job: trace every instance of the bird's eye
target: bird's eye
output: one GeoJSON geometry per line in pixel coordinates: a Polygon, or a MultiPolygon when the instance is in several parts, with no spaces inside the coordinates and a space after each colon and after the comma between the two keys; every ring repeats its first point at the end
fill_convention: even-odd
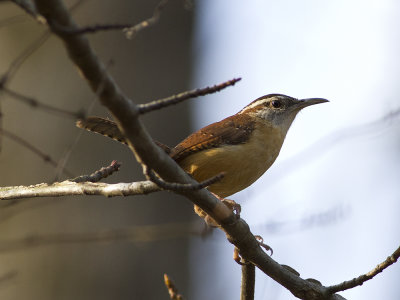
{"type": "Polygon", "coordinates": [[[282,102],[278,100],[275,100],[271,101],[271,106],[274,108],[278,108],[282,107],[282,102]]]}

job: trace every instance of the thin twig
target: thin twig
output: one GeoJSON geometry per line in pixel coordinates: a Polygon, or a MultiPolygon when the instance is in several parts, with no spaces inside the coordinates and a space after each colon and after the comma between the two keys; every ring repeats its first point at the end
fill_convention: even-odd
{"type": "Polygon", "coordinates": [[[251,262],[245,261],[244,261],[242,265],[242,271],[241,292],[241,300],[254,300],[255,286],[255,267],[251,262]]]}
{"type": "Polygon", "coordinates": [[[3,27],[18,23],[27,21],[28,19],[26,14],[18,14],[20,15],[16,15],[0,20],[0,28],[3,27]]]}
{"type": "Polygon", "coordinates": [[[35,5],[31,2],[33,1],[19,0],[12,0],[10,1],[14,3],[22,9],[28,14],[36,18],[37,17],[37,13],[35,5]]]}
{"type": "Polygon", "coordinates": [[[152,17],[149,18],[143,21],[138,24],[123,30],[127,39],[131,39],[140,31],[144,29],[157,23],[160,18],[161,14],[162,11],[168,2],[170,0],[161,0],[158,4],[154,10],[152,17]]]}
{"type": "Polygon", "coordinates": [[[162,0],[156,7],[153,12],[153,16],[137,24],[132,24],[128,23],[122,24],[99,24],[87,26],[79,28],[75,28],[65,27],[59,24],[53,22],[52,25],[53,29],[59,34],[72,35],[93,34],[102,31],[119,30],[123,30],[126,36],[126,38],[131,39],[140,31],[146,28],[155,24],[159,19],[161,15],[162,10],[169,0],[162,0]]]}
{"type": "Polygon", "coordinates": [[[173,281],[169,278],[167,274],[164,274],[164,280],[165,286],[166,286],[171,300],[183,300],[183,296],[179,294],[178,290],[175,285],[173,281]]]}
{"type": "MultiPolygon", "coordinates": [[[[11,80],[11,79],[17,71],[28,58],[47,41],[51,34],[50,30],[47,30],[22,52],[12,63],[5,74],[2,75],[0,79],[0,86],[5,86],[7,82],[11,80]]],[[[32,16],[41,23],[45,22],[44,18],[40,16],[39,17],[36,7],[32,1],[20,0],[10,0],[17,5],[30,15],[32,16]]],[[[71,6],[70,11],[72,12],[80,6],[85,0],[79,0],[71,6]]]]}
{"type": "Polygon", "coordinates": [[[129,28],[133,26],[132,24],[99,24],[77,28],[72,28],[64,27],[58,24],[54,23],[52,25],[57,32],[61,34],[72,35],[88,34],[92,34],[96,33],[100,31],[119,30],[129,28]]]}
{"type": "Polygon", "coordinates": [[[149,179],[156,184],[161,188],[165,190],[178,191],[199,190],[207,187],[219,181],[223,178],[225,174],[221,173],[208,179],[197,184],[191,184],[173,183],[167,182],[158,177],[154,172],[154,171],[148,168],[145,168],[145,174],[148,178],[149,179]]]}
{"type": "Polygon", "coordinates": [[[357,286],[361,286],[366,281],[371,279],[388,267],[393,264],[399,259],[400,255],[400,247],[394,251],[392,255],[391,255],[384,261],[378,265],[372,270],[369,272],[351,280],[342,282],[342,283],[335,285],[327,287],[328,292],[332,294],[349,289],[353,288],[357,286]]]}
{"type": "Polygon", "coordinates": [[[10,81],[14,75],[26,60],[39,48],[46,42],[51,35],[50,30],[49,32],[48,30],[44,33],[27,47],[16,59],[15,58],[4,75],[2,75],[0,79],[0,86],[3,87],[7,84],[6,83],[10,81]]]}
{"type": "MultiPolygon", "coordinates": [[[[62,172],[66,165],[74,149],[77,145],[81,137],[83,132],[79,131],[76,136],[74,140],[69,147],[68,147],[59,161],[58,164],[56,171],[55,181],[59,181],[60,177],[61,179],[62,172]]],[[[90,114],[99,96],[99,95],[103,88],[104,76],[96,91],[92,101],[88,108],[86,110],[82,115],[86,115],[90,114]]],[[[108,70],[111,65],[113,65],[113,61],[111,59],[106,66],[106,70],[108,70]]],[[[76,4],[76,6],[83,2],[84,1],[81,1],[76,4]]]]}
{"type": "Polygon", "coordinates": [[[111,175],[115,172],[119,171],[121,164],[115,160],[113,161],[112,161],[110,165],[106,167],[103,167],[95,172],[89,175],[82,175],[73,179],[69,181],[76,182],[97,182],[111,175]]]}
{"type": "MultiPolygon", "coordinates": [[[[45,162],[50,164],[55,167],[57,167],[57,162],[49,155],[45,153],[27,141],[20,137],[4,129],[0,128],[0,135],[3,135],[11,139],[24,147],[37,155],[42,158],[45,162]]],[[[71,172],[66,169],[62,170],[66,175],[70,177],[74,177],[75,176],[71,172]]]]}
{"type": "Polygon", "coordinates": [[[236,83],[242,79],[240,78],[234,78],[234,79],[226,81],[222,83],[209,87],[202,88],[184,92],[176,95],[169,96],[169,97],[143,104],[138,105],[139,114],[144,114],[156,110],[172,105],[174,105],[188,99],[206,95],[209,94],[218,92],[223,89],[227,87],[232,86],[236,83]]]}
{"type": "Polygon", "coordinates": [[[78,112],[72,112],[46,104],[43,103],[32,97],[26,96],[19,93],[11,90],[5,87],[2,88],[0,87],[3,92],[17,100],[21,101],[31,106],[31,107],[43,109],[43,110],[51,113],[70,117],[74,119],[78,119],[83,118],[85,117],[83,112],[82,111],[78,112]]]}

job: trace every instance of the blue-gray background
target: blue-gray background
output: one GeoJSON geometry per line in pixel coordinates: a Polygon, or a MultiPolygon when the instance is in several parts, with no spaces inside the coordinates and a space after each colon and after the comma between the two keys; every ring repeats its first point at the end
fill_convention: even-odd
{"type": "MultiPolygon", "coordinates": [[[[196,60],[194,85],[198,86],[238,76],[244,79],[233,88],[196,103],[195,128],[235,113],[252,100],[267,93],[281,93],[300,98],[321,97],[329,99],[329,103],[308,108],[300,113],[289,131],[280,156],[270,170],[250,188],[231,197],[242,204],[242,216],[250,225],[254,233],[261,234],[274,251],[273,258],[296,269],[303,278],[316,278],[326,285],[339,283],[365,273],[382,261],[399,246],[400,180],[400,131],[399,116],[384,117],[400,108],[399,86],[400,64],[400,4],[396,1],[289,1],[237,1],[205,0],[198,4],[193,52],[196,60]]],[[[197,274],[194,282],[207,277],[213,269],[210,285],[218,278],[219,294],[213,298],[215,291],[196,283],[192,299],[235,299],[240,286],[231,283],[240,280],[240,270],[230,262],[230,244],[210,242],[210,259],[197,274]]],[[[342,294],[349,299],[396,299],[400,296],[399,267],[395,265],[362,286],[342,294]]],[[[293,299],[292,295],[258,271],[255,299],[293,299]]],[[[193,257],[200,255],[206,246],[200,241],[193,244],[193,257]]]]}

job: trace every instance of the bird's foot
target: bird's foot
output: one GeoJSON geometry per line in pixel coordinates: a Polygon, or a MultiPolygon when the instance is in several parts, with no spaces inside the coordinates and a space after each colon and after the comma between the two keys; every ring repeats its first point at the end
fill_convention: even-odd
{"type": "Polygon", "coordinates": [[[241,205],[236,202],[235,201],[230,199],[226,199],[220,198],[220,199],[228,208],[232,210],[232,211],[239,220],[240,217],[241,209],[241,205]]]}
{"type": "Polygon", "coordinates": [[[264,239],[259,235],[254,235],[254,236],[257,240],[260,246],[266,250],[266,251],[270,251],[271,254],[269,255],[272,256],[273,254],[273,249],[268,245],[264,243],[264,239]]]}
{"type": "MultiPolygon", "coordinates": [[[[221,198],[217,195],[213,193],[214,196],[216,197],[230,209],[235,215],[238,220],[240,218],[241,208],[240,204],[236,203],[234,200],[221,198]]],[[[206,224],[212,227],[219,227],[218,223],[203,210],[199,207],[195,205],[194,208],[195,213],[205,220],[206,224]]]]}
{"type": "MultiPolygon", "coordinates": [[[[259,245],[267,251],[271,251],[271,257],[273,253],[273,250],[269,245],[265,244],[263,238],[259,235],[255,235],[254,237],[256,238],[259,245]]],[[[233,258],[237,263],[241,265],[246,264],[244,263],[242,258],[237,247],[235,247],[234,250],[233,254],[233,258]]]]}

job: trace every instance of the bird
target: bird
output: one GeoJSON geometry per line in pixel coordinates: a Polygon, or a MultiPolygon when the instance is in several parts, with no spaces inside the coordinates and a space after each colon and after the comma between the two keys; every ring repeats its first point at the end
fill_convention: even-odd
{"type": "MultiPolygon", "coordinates": [[[[206,188],[220,199],[224,199],[250,186],[268,170],[278,157],[287,133],[299,111],[306,107],[330,101],[323,98],[316,98],[298,99],[281,94],[268,94],[254,100],[237,113],[222,120],[211,124],[191,134],[176,146],[171,148],[159,142],[156,142],[181,168],[199,182],[206,180],[223,173],[224,177],[206,188]]],[[[89,117],[77,121],[76,125],[81,128],[104,135],[127,145],[127,141],[115,122],[101,117],[89,117]]]]}

